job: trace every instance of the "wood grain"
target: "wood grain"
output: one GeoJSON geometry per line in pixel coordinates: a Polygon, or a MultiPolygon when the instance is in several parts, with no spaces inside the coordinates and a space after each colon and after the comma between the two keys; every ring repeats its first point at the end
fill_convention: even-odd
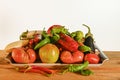
{"type": "Polygon", "coordinates": [[[118,51],[104,51],[104,53],[108,56],[110,60],[106,61],[103,65],[95,67],[89,67],[89,69],[90,69],[95,73],[92,75],[88,76],[84,76],[73,73],[71,73],[69,72],[63,75],[57,74],[53,75],[49,77],[47,77],[37,73],[22,73],[18,72],[13,69],[13,66],[12,66],[8,64],[0,64],[0,80],[120,80],[120,52],[118,51]]]}

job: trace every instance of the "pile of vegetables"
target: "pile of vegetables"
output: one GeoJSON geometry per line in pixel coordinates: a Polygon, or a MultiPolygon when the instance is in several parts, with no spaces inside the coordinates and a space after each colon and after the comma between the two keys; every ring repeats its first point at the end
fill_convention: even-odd
{"type": "MultiPolygon", "coordinates": [[[[98,54],[96,54],[96,50],[95,49],[93,36],[90,30],[90,27],[84,24],[82,25],[88,28],[88,32],[85,34],[80,30],[72,32],[68,32],[70,31],[64,27],[66,26],[58,25],[54,25],[48,28],[50,29],[46,30],[44,28],[41,32],[41,34],[39,34],[36,32],[30,34],[28,30],[20,35],[20,40],[26,40],[29,42],[25,45],[20,47],[16,47],[11,50],[11,56],[14,62],[17,63],[23,63],[21,64],[28,63],[36,63],[36,61],[40,63],[55,63],[68,64],[70,65],[64,68],[66,69],[62,70],[62,73],[66,72],[72,72],[79,73],[83,75],[90,75],[92,72],[88,69],[85,68],[89,65],[87,64],[97,64],[100,62],[100,58],[98,54]],[[73,65],[75,64],[80,64],[78,65],[73,65]]],[[[38,66],[28,66],[27,67],[16,69],[22,72],[34,72],[41,73],[46,72],[49,74],[56,73],[52,70],[47,69],[49,68],[45,68],[38,66]]]]}

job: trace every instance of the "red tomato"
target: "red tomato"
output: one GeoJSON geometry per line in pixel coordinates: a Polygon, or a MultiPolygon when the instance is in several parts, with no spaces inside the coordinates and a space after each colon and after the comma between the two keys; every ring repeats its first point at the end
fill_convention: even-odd
{"type": "Polygon", "coordinates": [[[59,28],[62,26],[60,25],[52,25],[52,26],[48,28],[47,33],[51,35],[51,32],[52,28],[56,28],[54,27],[59,28]]]}
{"type": "Polygon", "coordinates": [[[72,63],[81,63],[83,61],[84,55],[81,51],[77,51],[72,53],[69,51],[63,51],[61,54],[60,58],[63,63],[69,63],[67,64],[72,63]]]}
{"type": "Polygon", "coordinates": [[[33,49],[29,49],[25,50],[24,48],[14,48],[12,51],[12,57],[15,62],[20,63],[33,63],[36,59],[36,54],[34,50],[33,49]]]}
{"type": "Polygon", "coordinates": [[[84,58],[84,61],[87,61],[91,64],[95,64],[99,63],[100,59],[100,57],[96,54],[95,54],[89,53],[91,54],[86,54],[84,58]]]}

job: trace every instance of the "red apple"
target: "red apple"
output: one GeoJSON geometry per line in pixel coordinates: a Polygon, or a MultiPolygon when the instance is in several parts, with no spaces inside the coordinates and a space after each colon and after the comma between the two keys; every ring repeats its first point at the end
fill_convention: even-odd
{"type": "Polygon", "coordinates": [[[36,54],[34,50],[33,49],[29,49],[19,48],[14,48],[12,51],[12,56],[13,60],[17,63],[31,63],[35,62],[36,58],[36,54]]]}
{"type": "Polygon", "coordinates": [[[81,63],[83,60],[84,56],[83,52],[79,51],[74,52],[72,53],[69,51],[63,51],[61,54],[60,58],[63,63],[68,63],[66,64],[75,63],[81,63]]]}

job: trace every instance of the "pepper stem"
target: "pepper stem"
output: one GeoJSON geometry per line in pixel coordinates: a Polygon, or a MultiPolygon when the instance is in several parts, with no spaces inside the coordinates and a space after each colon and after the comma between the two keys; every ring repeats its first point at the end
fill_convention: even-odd
{"type": "Polygon", "coordinates": [[[91,36],[93,39],[93,34],[91,32],[90,27],[84,24],[82,25],[88,28],[88,32],[86,33],[85,38],[88,38],[86,37],[91,36]]]}

